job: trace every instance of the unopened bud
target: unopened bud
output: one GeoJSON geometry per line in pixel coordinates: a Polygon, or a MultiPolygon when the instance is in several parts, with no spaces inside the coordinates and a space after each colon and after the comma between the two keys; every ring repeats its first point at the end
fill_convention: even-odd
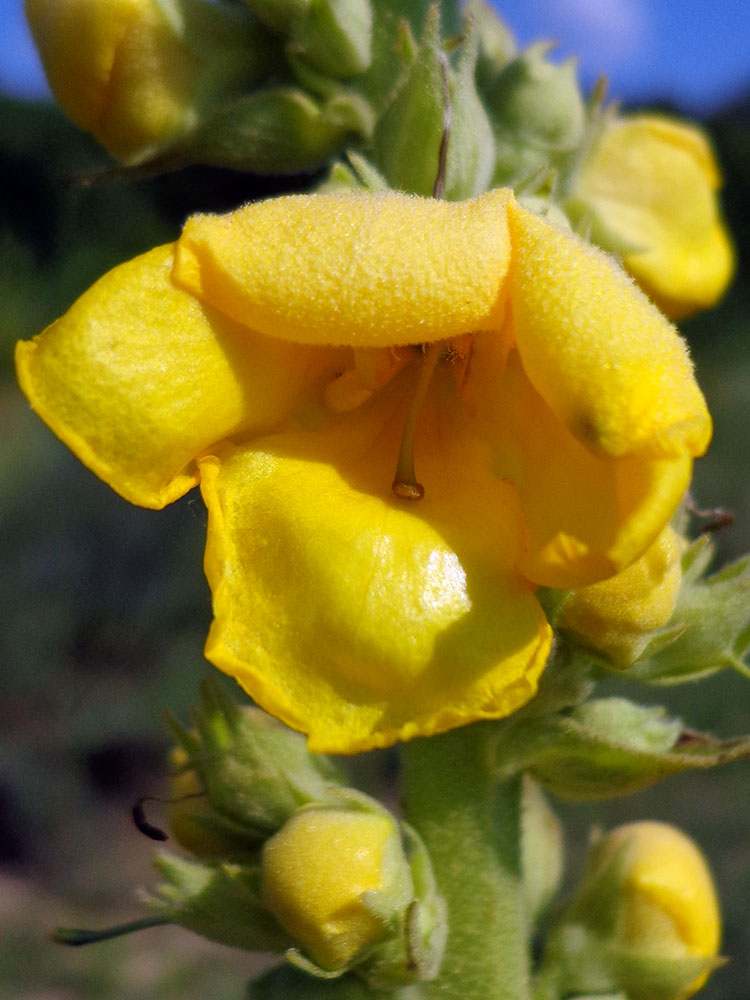
{"type": "Polygon", "coordinates": [[[654,633],[670,620],[678,598],[682,576],[681,570],[682,540],[669,525],[636,562],[607,580],[571,591],[562,604],[555,624],[572,634],[580,642],[601,654],[615,667],[626,668],[635,662],[647,647],[654,633]]]}
{"type": "Polygon", "coordinates": [[[373,20],[370,0],[312,0],[303,15],[296,21],[290,33],[289,50],[319,72],[335,79],[350,77],[364,72],[370,64],[373,20]]]}

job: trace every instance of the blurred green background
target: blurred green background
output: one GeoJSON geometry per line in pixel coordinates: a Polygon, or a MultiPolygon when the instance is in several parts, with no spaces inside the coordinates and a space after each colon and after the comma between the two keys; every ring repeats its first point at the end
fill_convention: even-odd
{"type": "MultiPolygon", "coordinates": [[[[183,718],[208,667],[200,653],[210,617],[209,595],[201,570],[206,518],[200,499],[192,495],[161,513],[137,509],[121,500],[80,465],[30,411],[13,380],[13,342],[39,332],[109,267],[176,235],[187,213],[227,209],[251,198],[309,185],[310,178],[275,181],[198,168],[127,184],[86,184],[81,179],[104,164],[99,150],[49,106],[0,99],[0,542],[3,568],[0,585],[0,1000],[240,998],[244,980],[258,968],[255,958],[208,945],[177,929],[163,928],[78,951],[51,944],[48,934],[56,925],[101,926],[138,917],[137,889],[150,883],[152,845],[133,828],[129,806],[142,794],[163,792],[166,740],[159,713],[165,705],[183,718]]],[[[737,520],[718,540],[723,561],[750,549],[750,102],[746,99],[707,122],[727,177],[724,206],[739,251],[739,276],[720,308],[684,324],[716,424],[715,442],[696,472],[694,492],[699,506],[732,509],[737,520]]],[[[736,764],[720,772],[677,778],[639,795],[594,806],[563,806],[574,876],[589,827],[649,816],[676,822],[698,839],[714,865],[727,919],[723,950],[733,961],[717,972],[701,996],[709,1000],[746,1000],[750,994],[750,764],[736,764]]],[[[724,674],[694,687],[627,692],[668,706],[691,726],[727,735],[750,731],[750,684],[738,676],[724,674]]],[[[392,780],[393,757],[381,753],[357,764],[372,784],[392,780]]]]}

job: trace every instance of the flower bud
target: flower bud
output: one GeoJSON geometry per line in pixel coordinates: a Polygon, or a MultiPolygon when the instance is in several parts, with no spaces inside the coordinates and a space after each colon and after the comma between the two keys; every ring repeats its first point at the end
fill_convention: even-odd
{"type": "Polygon", "coordinates": [[[112,155],[131,165],[152,156],[200,122],[207,107],[220,96],[256,81],[267,71],[267,47],[258,36],[258,28],[244,12],[199,0],[176,0],[172,6],[153,0],[26,0],[26,13],[53,93],[66,114],[83,129],[92,133],[112,155]]]}
{"type": "Polygon", "coordinates": [[[560,607],[556,623],[562,629],[570,632],[585,645],[602,654],[617,668],[626,668],[635,662],[647,647],[654,633],[669,621],[677,602],[682,575],[681,570],[682,541],[673,529],[667,526],[640,559],[626,569],[607,580],[571,591],[560,607]]]}
{"type": "Polygon", "coordinates": [[[704,133],[696,127],[678,123],[656,114],[617,118],[606,124],[582,165],[566,207],[573,219],[584,217],[594,242],[623,257],[624,265],[667,316],[678,319],[715,303],[724,291],[733,272],[734,257],[729,239],[721,219],[717,196],[721,180],[713,152],[704,133]]]}
{"type": "Polygon", "coordinates": [[[487,102],[496,142],[496,164],[493,184],[497,186],[516,183],[528,177],[541,167],[555,164],[557,157],[576,149],[584,134],[585,108],[576,77],[576,63],[572,59],[556,66],[546,58],[551,46],[543,42],[531,46],[515,58],[496,79],[488,92],[487,102]]]}
{"type": "Polygon", "coordinates": [[[313,974],[324,978],[354,969],[375,989],[392,989],[397,985],[431,979],[438,973],[445,940],[445,915],[442,897],[438,896],[429,858],[418,836],[405,824],[402,829],[384,808],[366,796],[352,792],[339,808],[309,806],[298,811],[281,830],[264,844],[262,856],[262,899],[269,912],[300,948],[287,955],[290,961],[313,974]]]}
{"type": "MultiPolygon", "coordinates": [[[[339,775],[328,758],[308,753],[303,737],[256,708],[237,706],[216,679],[203,684],[200,710],[194,713],[195,729],[187,730],[171,717],[167,720],[180,745],[177,762],[184,761],[184,775],[178,777],[189,789],[205,790],[206,798],[187,799],[173,807],[177,825],[175,836],[190,849],[201,855],[209,854],[202,833],[218,836],[225,844],[227,837],[251,847],[276,832],[301,805],[312,802],[339,802],[341,793],[339,775]]],[[[221,857],[233,857],[233,852],[226,851],[221,857]]]]}
{"type": "Polygon", "coordinates": [[[525,776],[523,784],[521,820],[522,837],[521,842],[526,911],[533,924],[545,911],[559,887],[564,861],[562,826],[547,801],[539,785],[529,776],[525,776]]]}
{"type": "Polygon", "coordinates": [[[365,101],[356,94],[338,94],[321,104],[299,88],[287,86],[263,90],[243,96],[223,107],[175,148],[175,153],[188,162],[192,159],[210,164],[263,173],[284,173],[304,171],[320,167],[344,148],[348,142],[359,138],[371,129],[371,110],[365,101]]]}
{"type": "Polygon", "coordinates": [[[412,895],[411,879],[401,853],[399,836],[395,823],[383,814],[312,808],[299,812],[263,847],[263,902],[281,925],[322,969],[336,971],[348,966],[354,958],[383,939],[389,929],[370,903],[370,896],[393,897],[394,907],[405,907],[412,895]]]}
{"type": "Polygon", "coordinates": [[[488,116],[476,90],[475,73],[479,39],[473,22],[468,23],[455,70],[448,65],[443,52],[438,6],[434,5],[427,19],[422,39],[413,61],[400,88],[376,126],[374,138],[374,155],[377,166],[391,187],[425,196],[432,196],[440,168],[440,153],[446,125],[446,109],[450,110],[443,196],[449,200],[462,200],[488,189],[494,160],[494,142],[488,116]]]}
{"type": "Polygon", "coordinates": [[[314,69],[325,75],[336,79],[354,76],[364,72],[370,65],[373,21],[370,0],[312,0],[305,12],[295,23],[290,34],[289,51],[300,57],[314,69]]]}
{"type": "Polygon", "coordinates": [[[589,869],[581,889],[551,939],[551,952],[546,961],[558,964],[565,991],[602,992],[621,990],[632,1000],[685,1000],[701,987],[716,963],[720,936],[720,916],[714,885],[707,863],[695,844],[686,835],[670,825],[656,822],[636,822],[617,828],[594,845],[589,869]]]}

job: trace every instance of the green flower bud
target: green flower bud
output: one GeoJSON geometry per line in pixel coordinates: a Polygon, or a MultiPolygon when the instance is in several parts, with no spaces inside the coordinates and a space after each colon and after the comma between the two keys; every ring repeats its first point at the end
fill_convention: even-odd
{"type": "Polygon", "coordinates": [[[521,807],[521,826],[522,834],[521,845],[526,911],[533,924],[545,911],[558,889],[562,875],[564,862],[564,851],[562,825],[550,806],[538,784],[528,776],[524,776],[521,807]]]}
{"type": "Polygon", "coordinates": [[[495,135],[497,157],[493,183],[499,185],[517,183],[545,166],[552,166],[562,156],[576,149],[584,136],[585,108],[576,77],[576,63],[571,59],[557,66],[546,59],[551,46],[547,43],[536,43],[516,57],[496,79],[487,94],[486,101],[495,135]]]}
{"type": "Polygon", "coordinates": [[[364,72],[370,66],[373,22],[370,0],[311,0],[303,15],[294,23],[290,35],[288,50],[321,73],[336,79],[354,76],[364,72]]]}
{"type": "Polygon", "coordinates": [[[594,845],[589,868],[581,888],[551,936],[543,964],[548,972],[554,967],[562,993],[624,991],[631,1000],[685,1000],[701,987],[716,963],[720,931],[720,918],[714,885],[707,864],[695,844],[679,830],[663,823],[641,822],[620,827],[594,845]]]}
{"type": "Polygon", "coordinates": [[[342,93],[321,104],[298,88],[282,87],[257,92],[241,98],[226,106],[170,152],[172,157],[263,173],[289,173],[312,170],[324,165],[351,142],[358,142],[371,128],[371,110],[359,95],[342,93]]]}
{"type": "Polygon", "coordinates": [[[494,157],[494,145],[489,120],[477,93],[474,79],[478,47],[478,35],[473,25],[469,23],[456,70],[452,69],[443,51],[440,38],[439,8],[435,5],[428,16],[422,40],[403,83],[375,128],[373,158],[391,187],[425,196],[433,194],[439,170],[441,145],[450,113],[447,143],[444,196],[452,201],[468,198],[488,188],[494,157]]]}
{"type": "MultiPolygon", "coordinates": [[[[201,827],[213,836],[240,838],[250,847],[276,832],[300,806],[312,802],[340,802],[340,777],[328,758],[308,753],[303,737],[256,708],[238,706],[228,697],[219,681],[204,682],[200,709],[194,713],[194,730],[186,730],[176,720],[167,719],[185,755],[184,771],[188,772],[187,781],[206,791],[206,802],[198,798],[186,799],[183,804],[194,827],[201,827]]],[[[189,843],[197,838],[195,829],[187,835],[189,843]]]]}

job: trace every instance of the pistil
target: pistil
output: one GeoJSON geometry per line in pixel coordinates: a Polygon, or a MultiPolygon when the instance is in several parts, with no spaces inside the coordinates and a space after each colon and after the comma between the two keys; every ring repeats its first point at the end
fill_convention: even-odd
{"type": "Polygon", "coordinates": [[[404,425],[395,475],[392,485],[393,493],[400,498],[410,500],[421,500],[424,495],[424,487],[416,479],[414,460],[414,448],[418,418],[439,358],[445,347],[445,342],[438,341],[429,345],[424,352],[422,366],[404,425]]]}

